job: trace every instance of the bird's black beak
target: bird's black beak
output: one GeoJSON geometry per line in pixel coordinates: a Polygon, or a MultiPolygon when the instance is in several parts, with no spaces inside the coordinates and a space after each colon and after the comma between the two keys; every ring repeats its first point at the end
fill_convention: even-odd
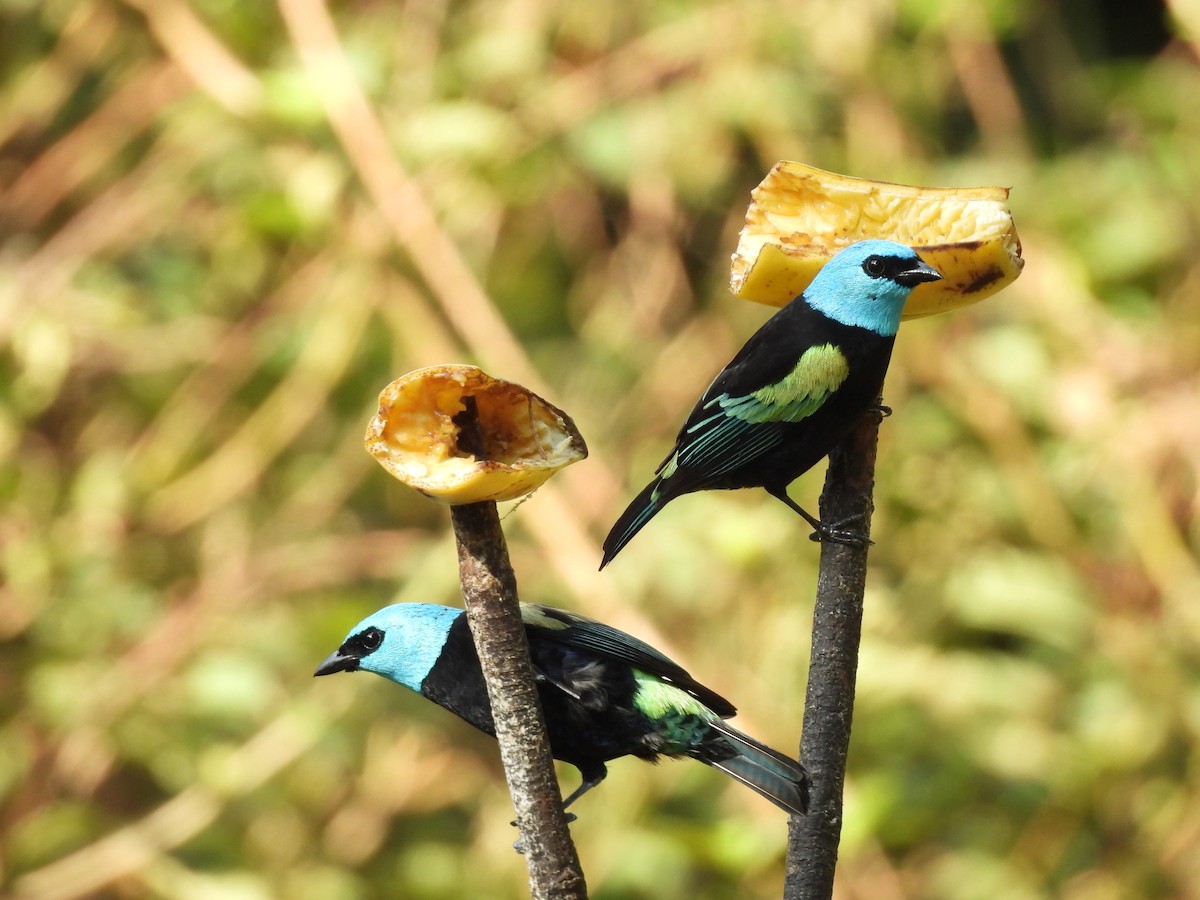
{"type": "Polygon", "coordinates": [[[940,281],[944,277],[936,270],[919,259],[912,267],[893,276],[894,280],[901,285],[912,288],[922,283],[940,281]]]}
{"type": "Polygon", "coordinates": [[[314,673],[314,677],[326,675],[344,671],[354,671],[358,669],[360,664],[359,658],[344,653],[339,649],[326,658],[318,667],[314,673]]]}

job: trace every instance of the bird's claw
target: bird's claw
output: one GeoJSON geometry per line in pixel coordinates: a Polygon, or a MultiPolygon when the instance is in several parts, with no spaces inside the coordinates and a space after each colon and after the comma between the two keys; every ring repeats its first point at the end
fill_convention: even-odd
{"type": "Polygon", "coordinates": [[[849,530],[832,529],[826,532],[815,531],[809,534],[810,541],[817,543],[834,543],[847,546],[862,547],[874,545],[873,541],[860,532],[849,530]]]}
{"type": "Polygon", "coordinates": [[[809,539],[814,542],[820,543],[824,542],[856,547],[866,547],[874,544],[864,531],[844,527],[849,523],[862,521],[865,517],[865,513],[848,516],[832,523],[818,521],[814,525],[815,530],[810,534],[809,539]]]}
{"type": "Polygon", "coordinates": [[[885,418],[889,417],[894,413],[890,406],[880,404],[868,408],[867,412],[874,415],[881,421],[885,418]]]}

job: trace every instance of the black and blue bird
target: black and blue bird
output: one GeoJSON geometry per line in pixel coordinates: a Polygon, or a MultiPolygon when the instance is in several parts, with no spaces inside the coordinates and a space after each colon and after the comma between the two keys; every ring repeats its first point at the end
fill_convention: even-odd
{"type": "MultiPolygon", "coordinates": [[[[627,755],[653,762],[660,756],[693,758],[724,772],[793,815],[807,812],[808,780],[803,766],[731,727],[725,720],[735,714],[735,707],[654,648],[621,631],[579,615],[547,606],[522,604],[521,611],[553,756],[578,768],[583,783],[564,802],[564,808],[605,779],[607,762],[627,755]]],[[[361,670],[375,673],[427,697],[487,734],[495,735],[492,714],[477,654],[463,609],[421,603],[403,603],[385,607],[356,625],[338,649],[319,665],[314,675],[361,670]]]]}
{"type": "Polygon", "coordinates": [[[707,388],[680,429],[673,449],[657,469],[655,477],[620,516],[604,542],[601,569],[671,500],[694,491],[761,487],[806,519],[820,539],[848,543],[865,542],[863,534],[844,528],[845,522],[823,523],[787,496],[788,485],[826,456],[858,420],[877,405],[905,303],[914,287],[943,277],[908,247],[891,241],[869,240],[852,244],[833,257],[819,272],[807,289],[765,322],[707,388]]]}

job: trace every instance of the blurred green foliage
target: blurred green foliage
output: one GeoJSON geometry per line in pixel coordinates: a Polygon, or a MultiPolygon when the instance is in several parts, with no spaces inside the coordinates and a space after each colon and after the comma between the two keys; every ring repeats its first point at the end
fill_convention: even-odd
{"type": "MultiPolygon", "coordinates": [[[[393,484],[360,447],[377,391],[419,364],[467,360],[536,388],[575,416],[593,451],[505,520],[524,598],[577,608],[655,641],[740,705],[746,730],[785,750],[798,743],[817,552],[793,514],[761,493],[703,494],[675,503],[601,576],[597,540],[664,453],[692,400],[769,311],[728,297],[728,260],[752,185],[784,157],[862,176],[931,184],[1009,183],[1028,264],[1016,286],[978,307],[903,327],[888,383],[863,652],[839,880],[840,898],[1196,897],[1200,880],[1200,476],[1200,14],[1193,0],[1156,4],[930,2],[691,3],[365,2],[182,0],[6,0],[0,6],[0,711],[0,886],[16,897],[361,898],[522,897],[526,888],[494,744],[429,704],[370,677],[311,680],[311,670],[360,617],[392,599],[455,602],[454,554],[445,511],[393,484]]],[[[781,892],[785,823],[775,809],[699,765],[618,763],[572,827],[596,898],[773,897],[781,892]]],[[[820,472],[793,488],[811,504],[820,472]]]]}

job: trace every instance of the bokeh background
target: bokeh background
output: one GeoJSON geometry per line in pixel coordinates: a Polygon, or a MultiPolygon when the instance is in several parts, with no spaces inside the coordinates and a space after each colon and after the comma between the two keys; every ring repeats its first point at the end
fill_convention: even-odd
{"type": "MultiPolygon", "coordinates": [[[[695,495],[672,505],[601,575],[598,540],[661,458],[696,395],[770,311],[727,294],[728,261],[752,187],[779,158],[884,180],[944,185],[1008,184],[1028,266],[1015,286],[975,307],[903,326],[886,391],[870,580],[838,890],[840,899],[1200,897],[1200,366],[1200,4],[882,0],[775,3],[306,0],[0,0],[0,849],[0,894],[24,898],[510,898],[527,891],[495,745],[440,710],[375,677],[310,678],[314,667],[361,617],[392,600],[459,602],[447,512],[396,484],[362,451],[362,433],[385,383],[420,365],[461,360],[530,386],[574,415],[592,451],[504,520],[524,599],[574,608],[650,638],[739,705],[743,727],[785,751],[798,745],[817,552],[795,515],[760,492],[695,495]]],[[[572,826],[595,898],[766,898],[780,895],[786,824],[775,808],[701,765],[618,762],[572,826]]],[[[823,476],[816,470],[792,488],[811,509],[823,476]]]]}

